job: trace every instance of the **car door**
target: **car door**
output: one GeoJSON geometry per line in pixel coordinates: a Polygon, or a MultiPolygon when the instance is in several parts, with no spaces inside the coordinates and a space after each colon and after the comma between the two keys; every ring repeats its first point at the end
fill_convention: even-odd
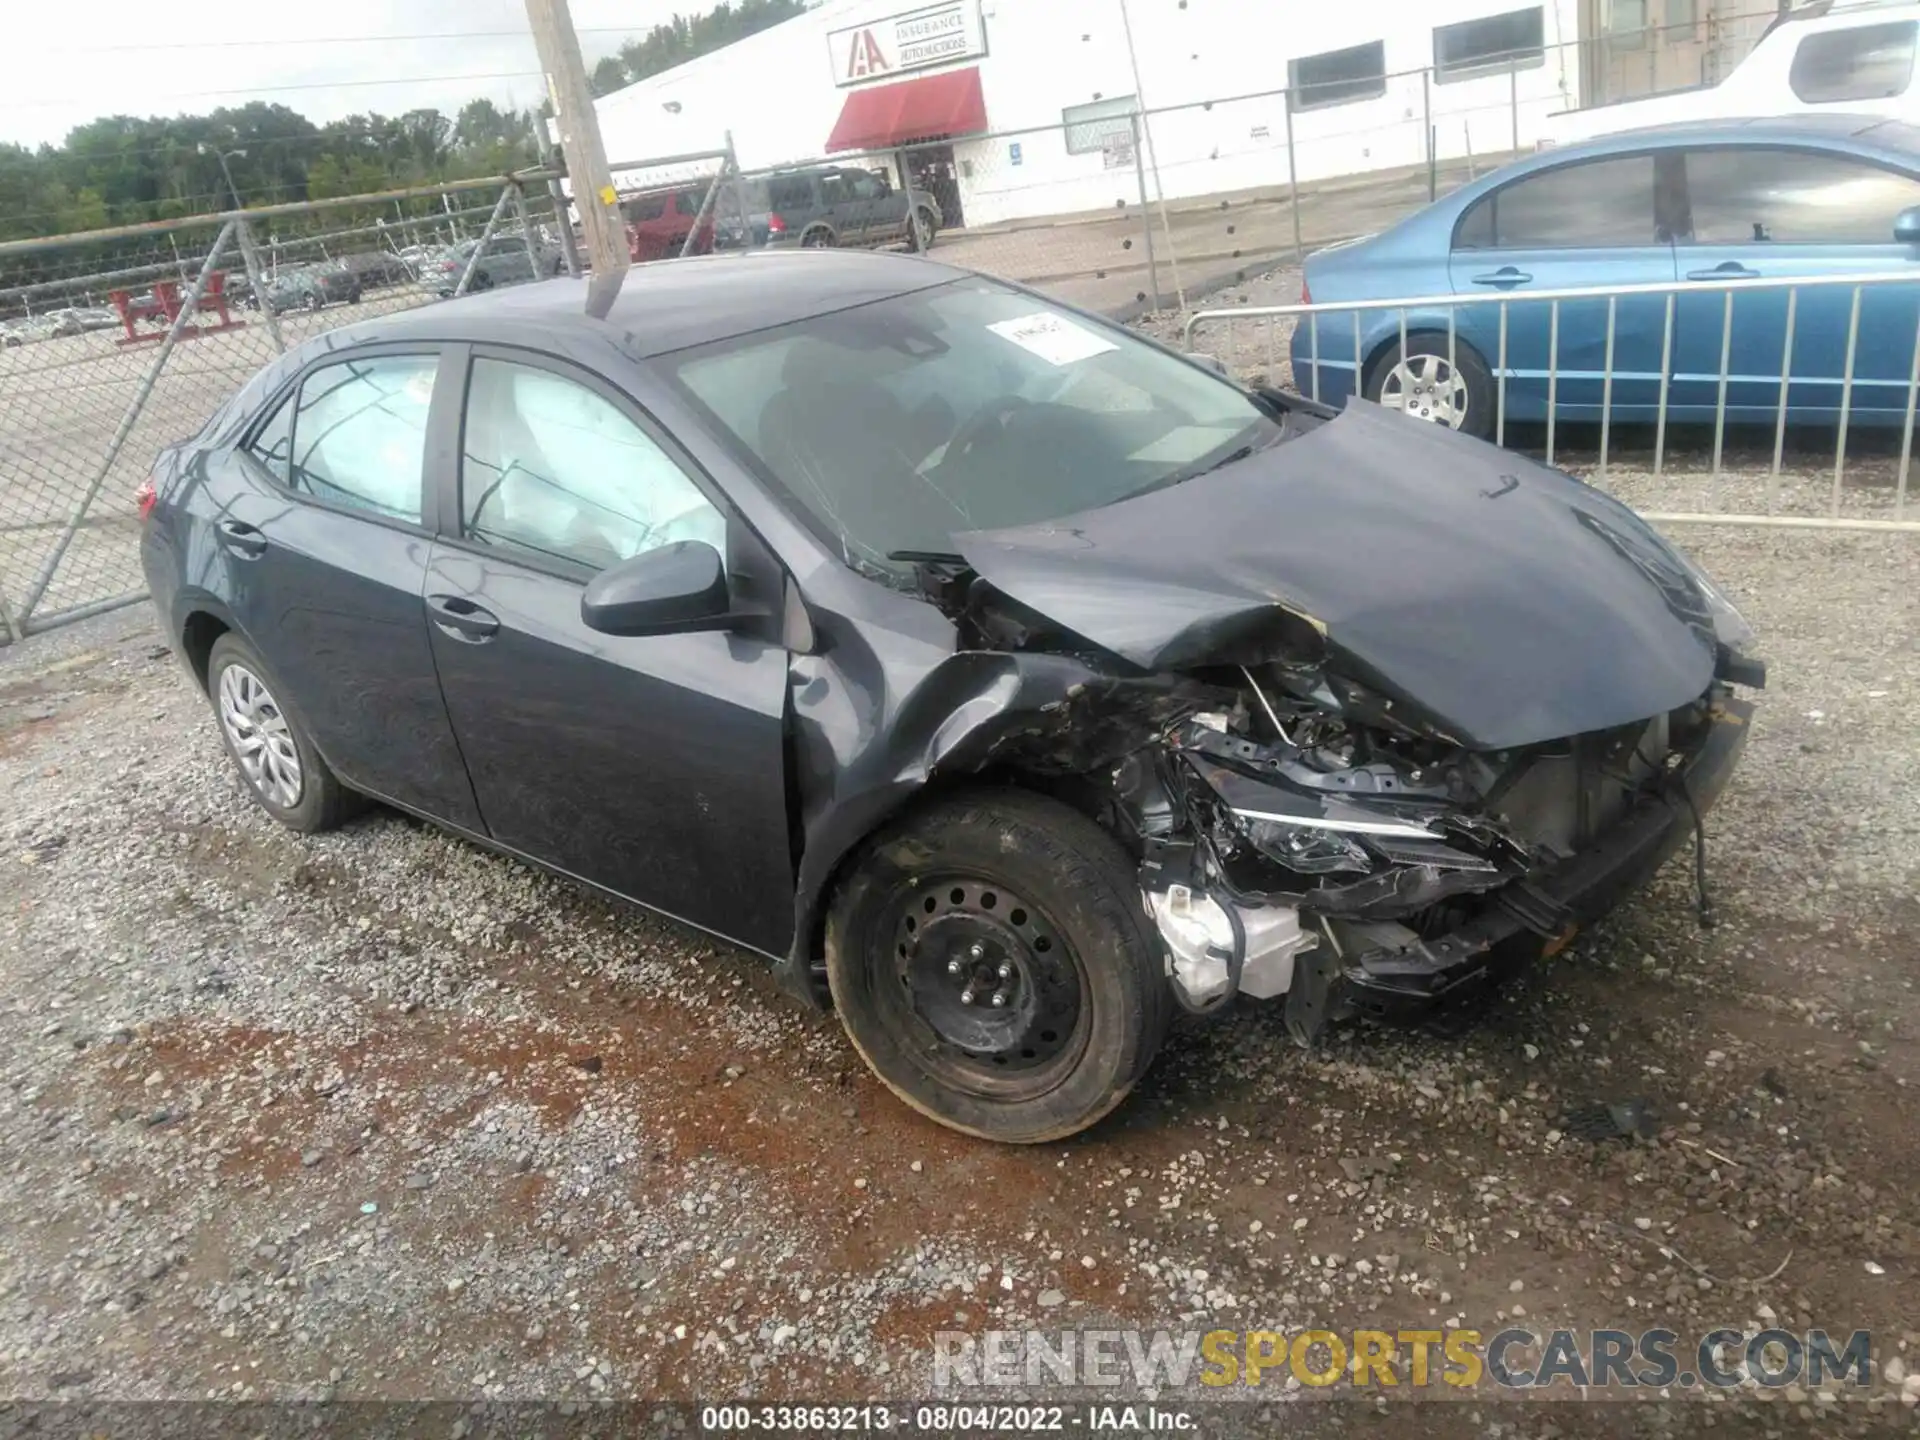
{"type": "Polygon", "coordinates": [[[849,173],[855,201],[862,211],[863,243],[870,245],[893,243],[906,237],[907,198],[904,192],[895,192],[885,178],[872,171],[854,170],[849,173]]]}
{"type": "MultiPolygon", "coordinates": [[[[1682,277],[1694,280],[1772,280],[1911,270],[1920,282],[1920,247],[1894,239],[1895,219],[1920,202],[1920,174],[1850,154],[1773,146],[1719,146],[1690,149],[1686,155],[1687,217],[1678,251],[1682,277]]],[[[1853,287],[1826,285],[1733,292],[1726,401],[1730,420],[1771,422],[1777,414],[1791,294],[1793,324],[1789,402],[1791,419],[1818,423],[1839,418],[1852,315],[1853,287]]],[[[1920,286],[1889,284],[1863,290],[1850,406],[1868,420],[1904,414],[1920,303],[1920,286]]],[[[1677,314],[1673,400],[1691,418],[1708,419],[1716,412],[1727,292],[1684,294],[1677,314]]]]}
{"type": "Polygon", "coordinates": [[[818,182],[818,192],[830,226],[834,232],[837,244],[845,246],[865,245],[869,205],[856,194],[855,179],[858,172],[837,169],[822,173],[818,182]]]}
{"type": "Polygon", "coordinates": [[[590,630],[581,621],[582,588],[596,571],[649,547],[686,539],[712,543],[730,558],[730,570],[779,594],[778,568],[679,451],[625,395],[565,363],[518,350],[473,350],[462,440],[442,479],[447,522],[430,558],[426,601],[441,685],[488,831],[499,843],[661,911],[778,956],[791,938],[793,878],[784,769],[788,656],[776,639],[738,631],[621,638],[590,630]]]}
{"type": "MultiPolygon", "coordinates": [[[[1527,302],[1532,291],[1672,282],[1674,275],[1673,245],[1660,215],[1660,179],[1672,163],[1646,151],[1581,161],[1534,172],[1484,195],[1463,213],[1455,229],[1449,260],[1450,288],[1459,295],[1511,295],[1507,311],[1507,414],[1516,419],[1544,419],[1551,384],[1559,419],[1598,419],[1605,398],[1608,304],[1605,298],[1560,301],[1556,343],[1552,302],[1527,302]]],[[[1657,403],[1665,313],[1661,297],[1622,297],[1615,303],[1612,404],[1615,419],[1648,415],[1657,403]]],[[[1456,337],[1468,337],[1498,375],[1500,305],[1484,304],[1459,310],[1456,337]]]]}
{"type": "Polygon", "coordinates": [[[445,357],[437,346],[371,348],[312,367],[236,445],[211,462],[209,480],[215,518],[208,555],[224,572],[222,590],[237,626],[274,670],[279,692],[298,708],[328,764],[348,783],[439,819],[477,831],[480,817],[437,685],[422,598],[435,516],[433,494],[422,484],[426,453],[456,430],[458,395],[435,388],[445,357]]]}

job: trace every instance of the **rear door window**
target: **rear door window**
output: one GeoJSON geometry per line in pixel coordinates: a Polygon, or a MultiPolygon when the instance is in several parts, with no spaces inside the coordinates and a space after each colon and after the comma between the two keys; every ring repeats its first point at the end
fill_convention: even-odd
{"type": "Polygon", "coordinates": [[[254,460],[266,468],[275,480],[284,487],[289,484],[293,413],[295,408],[293,401],[289,399],[280,404],[274,413],[256,433],[247,450],[254,460]]]}
{"type": "Polygon", "coordinates": [[[1500,248],[1634,247],[1666,242],[1656,222],[1654,156],[1645,153],[1570,164],[1534,174],[1491,193],[1470,208],[1455,227],[1455,249],[1500,248]]]}
{"type": "Polygon", "coordinates": [[[1691,239],[1697,243],[1734,244],[1770,243],[1892,244],[1894,220],[1901,211],[1920,204],[1920,179],[1851,157],[1825,153],[1753,147],[1697,150],[1686,153],[1686,170],[1691,239]]]}
{"type": "Polygon", "coordinates": [[[290,488],[314,498],[414,524],[422,519],[422,473],[429,411],[438,362],[432,355],[377,355],[348,360],[313,370],[302,383],[293,419],[288,480],[290,488]]]}

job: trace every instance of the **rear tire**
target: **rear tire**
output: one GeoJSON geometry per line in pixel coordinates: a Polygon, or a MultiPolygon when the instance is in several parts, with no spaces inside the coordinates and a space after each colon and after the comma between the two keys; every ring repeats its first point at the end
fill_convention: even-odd
{"type": "Polygon", "coordinates": [[[1398,341],[1389,344],[1370,365],[1365,390],[1365,397],[1390,408],[1482,438],[1491,438],[1495,429],[1496,390],[1490,370],[1476,349],[1455,337],[1452,367],[1448,358],[1448,340],[1445,334],[1423,333],[1408,336],[1404,365],[1398,341]]]}
{"type": "Polygon", "coordinates": [[[824,227],[814,227],[804,232],[801,242],[803,248],[829,248],[835,243],[832,232],[824,227]]]}
{"type": "Polygon", "coordinates": [[[826,962],[832,999],[853,1044],[877,1076],[906,1103],[942,1125],[977,1137],[1009,1143],[1041,1143],[1078,1133],[1115,1109],[1146,1070],[1166,1033],[1172,1002],[1159,945],[1148,926],[1135,867],[1112,837],[1074,809],[1028,792],[1003,788],[942,800],[890,826],[871,842],[834,900],[826,925],[826,962]]]}
{"type": "Polygon", "coordinates": [[[912,237],[915,252],[924,253],[932,248],[937,234],[938,224],[932,212],[925,205],[915,209],[912,219],[913,233],[912,237]]]}
{"type": "Polygon", "coordinates": [[[315,833],[332,829],[364,806],[362,798],[344,787],[319,755],[299,717],[280,702],[281,687],[255,649],[230,631],[216,638],[209,652],[206,683],[223,743],[252,797],[270,816],[299,833],[315,833]]]}

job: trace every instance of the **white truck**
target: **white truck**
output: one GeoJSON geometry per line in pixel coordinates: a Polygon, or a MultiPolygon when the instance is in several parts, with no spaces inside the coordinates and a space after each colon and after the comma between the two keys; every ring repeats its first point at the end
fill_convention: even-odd
{"type": "Polygon", "coordinates": [[[1718,84],[1553,114],[1544,121],[1539,143],[1544,146],[1675,122],[1841,112],[1920,122],[1920,71],[1916,71],[1916,48],[1920,41],[1920,3],[1813,6],[1784,14],[1727,77],[1718,84]]]}

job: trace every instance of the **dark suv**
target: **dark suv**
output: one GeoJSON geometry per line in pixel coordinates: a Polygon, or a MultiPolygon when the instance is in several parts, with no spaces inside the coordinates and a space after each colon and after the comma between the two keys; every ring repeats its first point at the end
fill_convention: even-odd
{"type": "Polygon", "coordinates": [[[943,219],[933,196],[922,190],[897,191],[885,175],[857,167],[815,167],[737,182],[721,199],[716,223],[717,243],[721,248],[815,246],[878,247],[905,243],[924,251],[930,248],[943,219]]]}

